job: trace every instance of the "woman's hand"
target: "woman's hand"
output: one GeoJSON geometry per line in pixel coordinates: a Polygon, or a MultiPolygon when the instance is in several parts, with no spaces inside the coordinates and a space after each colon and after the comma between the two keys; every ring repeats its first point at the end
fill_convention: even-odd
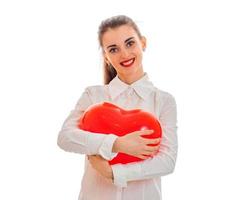
{"type": "Polygon", "coordinates": [[[113,178],[113,174],[112,169],[107,160],[105,160],[102,156],[98,155],[88,155],[88,159],[93,168],[98,171],[101,175],[108,179],[112,180],[113,178]]]}
{"type": "Polygon", "coordinates": [[[155,154],[156,154],[159,148],[159,145],[155,146],[148,146],[148,144],[157,144],[160,142],[160,138],[151,139],[140,137],[144,135],[149,135],[153,133],[153,130],[144,130],[142,131],[136,131],[117,138],[114,143],[112,151],[115,152],[119,152],[134,156],[142,159],[146,159],[155,154]]]}

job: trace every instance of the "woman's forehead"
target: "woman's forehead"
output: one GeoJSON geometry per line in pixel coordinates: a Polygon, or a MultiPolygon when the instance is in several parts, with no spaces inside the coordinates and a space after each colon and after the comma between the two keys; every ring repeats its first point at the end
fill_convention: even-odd
{"type": "Polygon", "coordinates": [[[102,38],[104,47],[105,46],[108,46],[114,44],[120,43],[124,43],[127,39],[132,37],[136,38],[137,36],[137,34],[135,30],[130,26],[126,25],[123,25],[116,28],[108,29],[104,34],[102,38]]]}

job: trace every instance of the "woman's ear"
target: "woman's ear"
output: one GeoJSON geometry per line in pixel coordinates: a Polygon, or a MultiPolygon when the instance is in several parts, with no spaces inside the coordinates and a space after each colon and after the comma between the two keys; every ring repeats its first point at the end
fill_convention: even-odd
{"type": "Polygon", "coordinates": [[[141,39],[142,49],[145,50],[146,48],[147,42],[146,37],[142,36],[141,39]]]}

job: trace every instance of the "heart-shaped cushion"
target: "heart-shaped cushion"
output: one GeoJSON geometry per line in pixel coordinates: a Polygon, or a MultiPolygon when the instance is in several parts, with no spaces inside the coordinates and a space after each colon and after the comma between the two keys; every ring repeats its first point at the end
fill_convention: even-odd
{"type": "MultiPolygon", "coordinates": [[[[118,136],[122,136],[135,131],[151,129],[155,131],[150,135],[144,135],[141,137],[148,138],[161,138],[162,134],[161,126],[159,122],[154,115],[141,109],[126,110],[118,106],[108,102],[101,102],[103,103],[94,104],[87,108],[84,114],[79,121],[79,128],[84,130],[97,133],[110,134],[114,134],[118,136]]],[[[122,153],[117,153],[119,154],[108,163],[112,165],[119,163],[126,164],[124,163],[129,163],[137,161],[141,161],[142,159],[126,154],[122,153]]],[[[149,144],[149,146],[154,146],[154,144],[149,144]]]]}

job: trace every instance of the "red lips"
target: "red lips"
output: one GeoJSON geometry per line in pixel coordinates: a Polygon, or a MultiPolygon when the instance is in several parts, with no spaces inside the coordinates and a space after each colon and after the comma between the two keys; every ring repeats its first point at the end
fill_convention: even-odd
{"type": "Polygon", "coordinates": [[[135,59],[136,58],[132,58],[132,59],[127,60],[120,63],[121,65],[125,67],[129,67],[134,63],[135,59]]]}
{"type": "MultiPolygon", "coordinates": [[[[104,103],[95,104],[91,106],[86,110],[84,115],[80,118],[79,125],[79,129],[86,130],[91,132],[109,134],[114,134],[118,136],[122,136],[129,133],[136,131],[150,129],[155,131],[150,135],[145,135],[141,137],[148,138],[161,138],[162,134],[162,130],[159,121],[152,114],[141,109],[126,110],[115,105],[107,102],[102,102],[104,103]]],[[[142,159],[122,153],[118,153],[118,154],[113,160],[109,161],[110,164],[123,163],[123,164],[142,160],[142,159]]],[[[156,146],[152,145],[148,144],[151,146],[156,146]]]]}

